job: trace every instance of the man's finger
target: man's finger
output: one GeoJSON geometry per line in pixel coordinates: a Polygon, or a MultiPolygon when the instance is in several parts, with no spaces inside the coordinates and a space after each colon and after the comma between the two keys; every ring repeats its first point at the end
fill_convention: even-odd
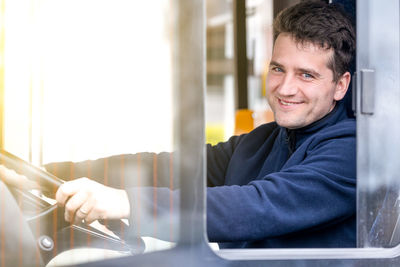
{"type": "Polygon", "coordinates": [[[93,202],[94,202],[92,198],[88,198],[80,207],[76,212],[75,215],[75,221],[80,221],[84,219],[87,221],[87,218],[89,214],[90,214],[93,209],[93,202]]]}
{"type": "Polygon", "coordinates": [[[81,186],[86,182],[84,181],[88,179],[86,178],[81,178],[76,180],[70,181],[65,183],[60,186],[56,193],[56,200],[60,206],[65,206],[69,198],[75,194],[84,187],[81,186]]]}
{"type": "MultiPolygon", "coordinates": [[[[74,221],[74,218],[79,209],[84,203],[88,201],[88,192],[85,190],[81,190],[69,198],[65,204],[65,219],[70,222],[74,221]]],[[[80,215],[84,215],[82,214],[77,214],[80,215]]]]}

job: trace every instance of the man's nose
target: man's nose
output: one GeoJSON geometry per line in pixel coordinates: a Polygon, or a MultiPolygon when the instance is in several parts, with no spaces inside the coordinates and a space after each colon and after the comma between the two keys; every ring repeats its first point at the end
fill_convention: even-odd
{"type": "Polygon", "coordinates": [[[297,93],[298,89],[298,85],[294,76],[290,74],[286,74],[281,81],[277,91],[281,95],[287,96],[294,95],[297,93]]]}

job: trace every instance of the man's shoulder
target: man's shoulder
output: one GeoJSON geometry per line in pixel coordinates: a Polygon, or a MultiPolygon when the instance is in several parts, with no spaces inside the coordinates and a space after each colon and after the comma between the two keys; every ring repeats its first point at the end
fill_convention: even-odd
{"type": "Polygon", "coordinates": [[[266,123],[259,125],[248,134],[259,133],[270,133],[274,131],[275,129],[279,128],[279,125],[274,121],[266,123]]]}
{"type": "Polygon", "coordinates": [[[238,136],[233,136],[226,142],[234,146],[232,147],[236,147],[244,144],[245,146],[252,145],[258,146],[259,145],[267,140],[270,140],[275,138],[279,132],[280,127],[278,126],[276,122],[272,122],[266,123],[259,126],[254,129],[248,133],[243,134],[238,136]]]}
{"type": "Polygon", "coordinates": [[[324,129],[328,132],[344,133],[351,134],[351,133],[355,134],[356,130],[356,120],[352,118],[347,118],[349,119],[342,120],[324,129]]]}
{"type": "Polygon", "coordinates": [[[324,128],[319,131],[315,134],[314,135],[314,140],[321,140],[319,141],[328,140],[346,140],[346,142],[350,141],[350,139],[352,143],[355,143],[356,137],[356,120],[354,119],[349,118],[349,119],[342,120],[334,124],[324,128]]]}

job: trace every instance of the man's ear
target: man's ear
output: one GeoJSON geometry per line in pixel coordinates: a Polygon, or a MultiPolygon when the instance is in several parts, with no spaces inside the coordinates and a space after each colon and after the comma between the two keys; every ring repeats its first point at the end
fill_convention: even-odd
{"type": "Polygon", "coordinates": [[[346,72],[340,77],[336,84],[334,98],[334,100],[338,101],[344,98],[349,86],[351,78],[351,76],[349,72],[346,72]]]}

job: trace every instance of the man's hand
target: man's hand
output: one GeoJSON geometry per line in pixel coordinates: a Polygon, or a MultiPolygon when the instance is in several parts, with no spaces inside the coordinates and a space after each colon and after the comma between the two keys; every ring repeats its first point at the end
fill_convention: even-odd
{"type": "Polygon", "coordinates": [[[20,189],[28,190],[33,189],[37,189],[40,187],[39,186],[36,182],[29,179],[25,176],[17,173],[13,170],[8,168],[3,165],[0,165],[0,180],[4,181],[7,184],[16,187],[20,189]]]}
{"type": "Polygon", "coordinates": [[[56,194],[56,200],[60,206],[65,206],[65,220],[69,222],[77,222],[83,219],[88,223],[90,223],[98,219],[117,219],[128,218],[130,214],[130,206],[127,194],[124,190],[117,189],[105,186],[87,178],[80,178],[61,185],[56,194]]]}

